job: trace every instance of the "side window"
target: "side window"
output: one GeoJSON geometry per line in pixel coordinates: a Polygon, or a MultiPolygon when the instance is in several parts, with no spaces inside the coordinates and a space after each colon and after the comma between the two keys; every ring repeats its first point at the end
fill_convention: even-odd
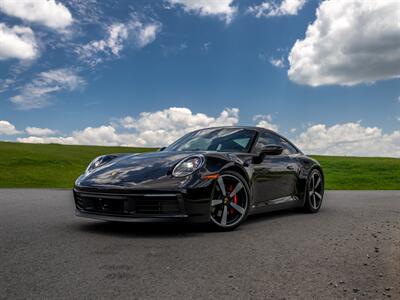
{"type": "Polygon", "coordinates": [[[274,133],[265,132],[261,132],[257,141],[257,143],[255,147],[255,151],[257,152],[261,151],[262,148],[267,145],[273,144],[282,146],[284,150],[283,149],[282,155],[289,155],[298,153],[298,151],[288,142],[284,139],[279,136],[272,134],[274,133]]]}
{"type": "Polygon", "coordinates": [[[255,151],[257,152],[261,151],[262,148],[267,145],[274,144],[280,144],[279,142],[279,138],[276,136],[270,133],[266,132],[261,132],[259,135],[256,146],[255,147],[255,151]]]}
{"type": "Polygon", "coordinates": [[[284,139],[282,138],[280,138],[280,144],[284,149],[282,153],[284,155],[286,155],[295,154],[299,152],[289,143],[284,139]]]}

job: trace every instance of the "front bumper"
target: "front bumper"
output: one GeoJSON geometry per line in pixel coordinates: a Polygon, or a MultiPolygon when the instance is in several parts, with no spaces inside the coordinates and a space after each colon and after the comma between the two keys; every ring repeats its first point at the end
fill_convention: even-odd
{"type": "Polygon", "coordinates": [[[172,222],[189,221],[189,215],[181,215],[159,216],[145,216],[147,217],[141,216],[142,217],[134,216],[136,217],[128,216],[124,216],[93,213],[94,212],[87,212],[77,209],[76,210],[75,215],[81,217],[92,219],[111,221],[122,222],[144,222],[142,223],[149,222],[172,222]]]}
{"type": "Polygon", "coordinates": [[[207,222],[210,220],[211,185],[199,189],[176,191],[153,191],[121,190],[120,191],[99,189],[74,187],[73,193],[76,209],[76,215],[82,217],[111,221],[134,222],[160,222],[181,221],[198,223],[207,222]]]}

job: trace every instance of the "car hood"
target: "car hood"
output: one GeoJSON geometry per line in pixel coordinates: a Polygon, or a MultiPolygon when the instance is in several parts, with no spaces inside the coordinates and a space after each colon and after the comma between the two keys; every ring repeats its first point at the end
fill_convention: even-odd
{"type": "Polygon", "coordinates": [[[77,186],[88,187],[106,187],[147,188],[174,188],[182,184],[185,178],[175,178],[170,175],[174,167],[178,162],[187,157],[196,153],[193,152],[174,152],[166,151],[164,152],[156,152],[137,154],[130,154],[121,156],[87,174],[82,175],[77,182],[77,186]]]}

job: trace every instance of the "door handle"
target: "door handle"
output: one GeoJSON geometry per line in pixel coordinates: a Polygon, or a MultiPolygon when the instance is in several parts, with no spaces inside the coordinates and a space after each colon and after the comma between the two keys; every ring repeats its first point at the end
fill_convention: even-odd
{"type": "Polygon", "coordinates": [[[287,168],[289,170],[293,170],[296,168],[292,165],[288,165],[287,168]]]}

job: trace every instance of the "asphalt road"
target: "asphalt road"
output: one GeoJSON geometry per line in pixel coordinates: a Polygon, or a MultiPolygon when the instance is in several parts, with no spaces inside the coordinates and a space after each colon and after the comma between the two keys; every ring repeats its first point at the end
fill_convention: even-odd
{"type": "Polygon", "coordinates": [[[237,231],[225,233],[209,231],[203,227],[180,224],[117,224],[74,217],[70,191],[58,190],[0,189],[0,299],[53,298],[68,298],[169,299],[218,299],[331,299],[335,298],[358,299],[400,299],[400,191],[336,191],[327,193],[320,213],[311,215],[290,211],[272,213],[251,217],[237,231]]]}

